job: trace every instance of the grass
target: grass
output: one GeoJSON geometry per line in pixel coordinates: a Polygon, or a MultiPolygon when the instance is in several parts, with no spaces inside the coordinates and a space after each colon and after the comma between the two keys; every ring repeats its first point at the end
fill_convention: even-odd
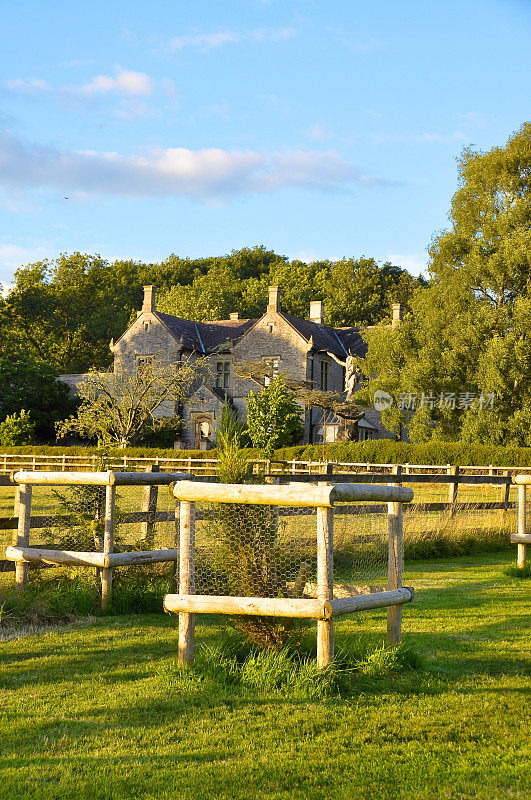
{"type": "Polygon", "coordinates": [[[177,619],[161,615],[89,619],[64,627],[1,642],[0,707],[2,734],[0,753],[0,797],[33,800],[127,798],[147,800],[236,800],[259,797],[274,800],[394,800],[398,798],[460,800],[528,797],[526,693],[528,689],[527,582],[504,573],[514,556],[511,552],[408,564],[405,581],[416,587],[415,603],[404,608],[404,649],[395,657],[382,647],[385,614],[379,611],[346,618],[336,624],[337,666],[321,677],[307,656],[316,639],[309,625],[298,664],[292,653],[262,657],[244,650],[217,617],[201,617],[197,631],[198,658],[193,669],[184,672],[176,666],[177,619]]]}

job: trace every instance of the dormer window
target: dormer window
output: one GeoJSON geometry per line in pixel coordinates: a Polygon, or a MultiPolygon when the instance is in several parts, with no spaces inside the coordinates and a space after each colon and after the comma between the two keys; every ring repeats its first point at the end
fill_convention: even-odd
{"type": "Polygon", "coordinates": [[[216,362],[216,375],[215,382],[216,388],[228,389],[230,386],[230,362],[227,361],[223,362],[216,362]]]}

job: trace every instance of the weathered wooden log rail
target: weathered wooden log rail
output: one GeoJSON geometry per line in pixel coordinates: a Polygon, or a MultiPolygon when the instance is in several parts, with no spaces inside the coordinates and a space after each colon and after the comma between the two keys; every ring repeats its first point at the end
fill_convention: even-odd
{"type": "MultiPolygon", "coordinates": [[[[96,567],[100,570],[102,607],[105,611],[111,602],[113,569],[117,566],[175,561],[179,560],[178,548],[114,553],[114,539],[116,492],[117,486],[144,486],[143,511],[130,514],[130,521],[141,519],[146,527],[144,532],[148,537],[154,523],[158,487],[171,484],[190,477],[187,473],[163,473],[151,468],[144,473],[86,472],[46,472],[20,471],[11,476],[16,488],[15,506],[16,512],[16,542],[5,551],[7,560],[14,562],[16,585],[22,590],[26,584],[29,565],[63,565],[96,567]],[[61,550],[30,546],[30,529],[49,525],[50,517],[31,517],[33,486],[100,486],[105,488],[104,518],[104,531],[101,552],[85,552],[61,550]]],[[[63,521],[68,522],[69,516],[63,516],[63,521]]],[[[179,522],[176,518],[176,532],[179,522]]]]}
{"type": "Polygon", "coordinates": [[[402,586],[403,550],[402,504],[412,502],[413,490],[395,485],[381,485],[338,483],[330,485],[243,485],[204,483],[182,480],[173,485],[173,495],[180,503],[180,571],[179,594],[167,594],[164,600],[165,611],[179,613],[179,662],[185,666],[193,661],[195,618],[196,613],[209,613],[313,619],[317,620],[317,662],[321,668],[333,660],[333,621],[335,617],[370,609],[388,607],[387,629],[389,645],[397,645],[401,637],[401,605],[413,601],[413,590],[402,586]],[[316,509],[317,597],[247,597],[195,595],[195,527],[197,502],[239,505],[308,508],[316,509]],[[352,503],[386,501],[388,518],[388,590],[338,599],[333,597],[333,528],[335,503],[352,503]]]}

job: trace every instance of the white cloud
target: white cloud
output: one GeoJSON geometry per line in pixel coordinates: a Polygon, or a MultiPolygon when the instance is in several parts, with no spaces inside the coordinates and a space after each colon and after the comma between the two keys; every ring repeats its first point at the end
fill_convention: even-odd
{"type": "Polygon", "coordinates": [[[169,45],[171,52],[189,48],[195,49],[201,52],[207,52],[227,44],[240,42],[271,43],[280,42],[293,37],[297,33],[295,29],[288,27],[273,29],[257,29],[241,32],[230,30],[224,30],[208,33],[193,34],[178,36],[171,39],[169,45]]]}
{"type": "Polygon", "coordinates": [[[343,30],[335,29],[333,32],[337,35],[342,44],[346,46],[357,55],[364,55],[373,52],[382,48],[384,44],[383,40],[373,37],[368,37],[364,38],[354,37],[343,30]]]}
{"type": "Polygon", "coordinates": [[[29,93],[44,91],[48,92],[53,90],[51,85],[42,79],[31,79],[29,80],[15,79],[6,82],[5,87],[9,90],[14,92],[29,93]]]}
{"type": "Polygon", "coordinates": [[[407,270],[412,274],[416,276],[427,272],[427,258],[426,254],[420,253],[412,253],[408,254],[390,254],[386,260],[397,266],[399,266],[407,270]]]}
{"type": "Polygon", "coordinates": [[[150,96],[158,89],[167,94],[177,94],[172,79],[164,78],[158,82],[146,73],[125,69],[117,64],[113,75],[99,74],[85,84],[54,87],[45,80],[33,78],[29,80],[16,79],[5,82],[5,88],[13,92],[33,93],[40,92],[51,92],[64,97],[91,97],[111,95],[119,95],[123,97],[133,97],[137,98],[150,96]]]}
{"type": "Polygon", "coordinates": [[[291,151],[268,153],[249,151],[230,151],[214,148],[195,151],[183,148],[156,149],[144,156],[131,156],[110,152],[74,152],[26,142],[8,131],[0,132],[0,182],[8,189],[53,189],[68,193],[70,197],[103,195],[124,197],[179,196],[203,200],[224,199],[235,194],[269,192],[288,187],[333,191],[350,191],[353,187],[385,185],[391,182],[364,173],[361,168],[333,152],[291,151]]]}
{"type": "Polygon", "coordinates": [[[310,140],[317,141],[323,141],[330,140],[334,135],[326,126],[319,124],[314,124],[304,131],[304,135],[310,140]]]}
{"type": "Polygon", "coordinates": [[[485,115],[480,112],[471,111],[466,113],[458,115],[464,124],[475,127],[486,127],[487,121],[485,115]]]}
{"type": "Polygon", "coordinates": [[[95,77],[88,83],[78,87],[66,87],[65,91],[88,96],[100,94],[116,93],[124,95],[144,96],[148,96],[152,94],[154,90],[155,84],[152,78],[145,73],[138,72],[124,69],[118,66],[115,71],[115,76],[110,76],[102,74],[95,77]]]}

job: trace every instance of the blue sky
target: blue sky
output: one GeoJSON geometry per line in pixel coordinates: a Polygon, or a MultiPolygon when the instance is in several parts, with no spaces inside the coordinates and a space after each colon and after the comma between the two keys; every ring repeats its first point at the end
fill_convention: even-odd
{"type": "Polygon", "coordinates": [[[400,264],[417,273],[426,262],[426,248],[434,232],[444,227],[456,183],[456,157],[468,143],[484,150],[503,143],[530,116],[531,4],[528,0],[375,1],[247,0],[172,2],[23,2],[3,6],[0,57],[0,281],[9,282],[18,265],[76,250],[117,258],[159,261],[172,252],[195,258],[262,243],[282,254],[307,260],[366,255],[400,264]]]}

